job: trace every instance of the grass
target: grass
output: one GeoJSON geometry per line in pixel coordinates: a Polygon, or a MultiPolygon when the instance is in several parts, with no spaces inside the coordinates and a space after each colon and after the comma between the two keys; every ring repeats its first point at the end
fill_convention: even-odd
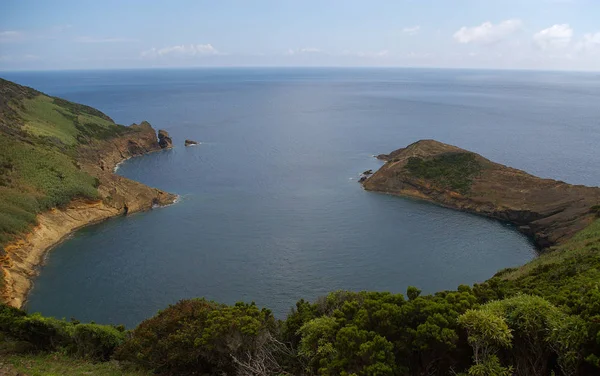
{"type": "Polygon", "coordinates": [[[80,376],[86,375],[103,376],[141,376],[150,375],[150,373],[141,371],[124,369],[119,363],[113,362],[102,362],[96,363],[80,359],[76,359],[60,353],[53,353],[49,354],[12,355],[7,358],[6,363],[10,364],[18,371],[24,373],[29,376],[57,376],[61,375],[80,376]]]}
{"type": "Polygon", "coordinates": [[[61,108],[54,103],[52,98],[43,95],[39,95],[32,99],[25,99],[23,102],[23,111],[20,111],[24,122],[24,129],[35,136],[39,136],[55,138],[59,140],[66,145],[75,145],[77,142],[76,137],[78,132],[75,126],[73,114],[69,112],[61,111],[61,108]]]}
{"type": "Polygon", "coordinates": [[[1,171],[3,179],[0,183],[0,244],[4,244],[18,234],[26,232],[30,227],[36,223],[35,216],[42,210],[66,205],[75,197],[94,199],[98,198],[97,185],[97,180],[83,171],[79,170],[70,156],[54,149],[20,142],[9,142],[0,149],[0,165],[4,166],[1,171]]]}
{"type": "Polygon", "coordinates": [[[3,96],[0,100],[0,125],[4,126],[0,131],[5,140],[0,150],[0,246],[4,245],[30,230],[36,223],[36,215],[45,210],[66,205],[75,198],[98,199],[97,179],[80,170],[76,163],[78,148],[95,140],[105,140],[132,131],[130,128],[115,124],[108,116],[91,107],[48,96],[34,90],[0,79],[0,92],[3,96]]]}
{"type": "Polygon", "coordinates": [[[547,268],[551,265],[557,265],[569,262],[573,260],[592,257],[593,258],[600,256],[600,220],[596,220],[583,230],[579,232],[569,240],[561,245],[553,248],[547,252],[542,254],[526,264],[518,268],[502,274],[502,278],[508,280],[515,280],[525,277],[530,274],[536,269],[547,268]]]}
{"type": "Polygon", "coordinates": [[[474,154],[470,153],[448,153],[428,159],[424,159],[416,157],[410,157],[404,169],[415,177],[427,180],[444,189],[449,189],[464,194],[468,194],[471,187],[473,178],[477,176],[481,171],[483,167],[474,154]]]}
{"type": "Polygon", "coordinates": [[[24,129],[35,136],[52,138],[66,145],[72,146],[81,143],[87,143],[89,137],[104,139],[126,132],[128,127],[116,125],[109,117],[90,107],[69,102],[58,98],[54,98],[44,95],[39,95],[29,99],[24,99],[18,111],[24,122],[24,129]]]}
{"type": "Polygon", "coordinates": [[[518,268],[506,269],[497,273],[494,277],[475,287],[487,295],[491,290],[490,299],[500,299],[522,293],[541,296],[570,314],[580,315],[584,319],[600,322],[600,281],[600,219],[593,222],[585,229],[576,234],[573,238],[545,253],[528,263],[518,268]]]}

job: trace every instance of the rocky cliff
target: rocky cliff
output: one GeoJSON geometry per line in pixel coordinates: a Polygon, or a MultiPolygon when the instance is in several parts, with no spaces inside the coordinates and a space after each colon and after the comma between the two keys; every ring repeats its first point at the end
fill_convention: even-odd
{"type": "Polygon", "coordinates": [[[172,148],[173,145],[172,140],[168,132],[162,129],[158,131],[158,143],[161,148],[172,148]]]}
{"type": "Polygon", "coordinates": [[[67,237],[77,229],[113,217],[151,209],[155,206],[163,206],[173,203],[176,199],[175,195],[142,184],[112,173],[117,164],[129,158],[161,150],[158,144],[156,131],[145,121],[138,125],[131,125],[132,132],[113,139],[98,141],[80,148],[77,162],[80,168],[98,179],[99,200],[76,199],[63,208],[57,208],[38,214],[37,225],[30,233],[18,240],[9,244],[4,247],[8,261],[4,270],[4,283],[3,300],[13,306],[18,307],[22,306],[37,274],[38,267],[42,264],[47,251],[67,237]]]}
{"type": "Polygon", "coordinates": [[[451,208],[466,211],[509,222],[517,226],[519,230],[532,237],[538,247],[542,249],[562,242],[587,226],[596,216],[593,209],[600,203],[600,188],[571,185],[564,182],[539,178],[522,171],[492,162],[482,156],[456,147],[432,140],[421,140],[406,147],[377,157],[387,162],[377,172],[362,182],[363,186],[366,190],[424,199],[451,208]]]}
{"type": "MultiPolygon", "coordinates": [[[[125,159],[161,150],[157,133],[147,122],[127,127],[116,124],[111,118],[94,108],[51,96],[0,78],[0,136],[3,142],[0,151],[0,297],[11,305],[20,307],[32,285],[31,281],[48,250],[78,228],[115,216],[150,209],[155,206],[172,204],[177,196],[121,177],[113,173],[117,164],[125,159]]],[[[162,139],[170,146],[171,139],[165,131],[162,139]]]]}

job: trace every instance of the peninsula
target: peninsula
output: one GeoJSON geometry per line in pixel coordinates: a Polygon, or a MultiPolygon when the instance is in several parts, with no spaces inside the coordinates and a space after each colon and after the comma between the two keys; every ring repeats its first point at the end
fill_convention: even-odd
{"type": "Polygon", "coordinates": [[[0,78],[0,132],[3,142],[0,153],[0,295],[3,302],[16,307],[22,306],[30,289],[38,267],[43,261],[46,252],[77,229],[112,217],[150,209],[155,206],[172,204],[177,196],[113,174],[118,163],[129,158],[171,147],[167,132],[161,131],[162,141],[160,146],[157,133],[147,122],[125,126],[115,124],[111,118],[94,108],[46,95],[33,89],[0,78]]]}
{"type": "Polygon", "coordinates": [[[478,214],[512,223],[522,232],[532,237],[537,246],[542,249],[564,242],[589,225],[596,218],[598,206],[600,202],[600,188],[568,184],[564,182],[540,178],[519,170],[495,163],[475,153],[433,140],[421,140],[406,147],[377,157],[387,162],[378,171],[366,178],[361,182],[366,190],[422,199],[450,208],[478,214]]]}

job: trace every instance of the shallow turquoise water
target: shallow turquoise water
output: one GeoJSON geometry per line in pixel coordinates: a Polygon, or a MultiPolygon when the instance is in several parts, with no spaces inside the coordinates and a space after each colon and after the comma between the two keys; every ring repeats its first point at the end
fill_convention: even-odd
{"type": "Polygon", "coordinates": [[[501,268],[523,264],[535,255],[530,241],[505,224],[417,201],[362,191],[356,180],[359,172],[380,167],[372,155],[392,150],[422,138],[433,138],[479,152],[489,158],[546,177],[591,185],[599,184],[598,166],[600,77],[582,74],[426,70],[272,69],[177,70],[31,73],[3,74],[6,78],[101,109],[122,124],[148,120],[157,128],[166,128],[175,139],[176,149],[126,161],[118,171],[121,175],[182,195],[176,205],[109,221],[84,229],[52,251],[29,299],[27,309],[57,316],[133,325],[179,299],[200,296],[228,303],[253,300],[283,317],[298,298],[312,299],[335,289],[404,291],[409,284],[432,292],[485,280],[501,268]],[[203,142],[197,147],[183,148],[185,137],[203,142]]]}

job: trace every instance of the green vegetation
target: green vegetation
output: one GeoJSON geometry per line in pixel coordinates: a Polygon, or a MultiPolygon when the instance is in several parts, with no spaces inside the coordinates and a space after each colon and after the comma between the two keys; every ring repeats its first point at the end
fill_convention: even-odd
{"type": "Polygon", "coordinates": [[[405,166],[405,170],[415,177],[431,181],[441,188],[448,189],[464,194],[469,193],[473,179],[480,173],[483,167],[474,154],[470,153],[448,153],[428,159],[424,159],[416,157],[410,157],[405,166]]]}
{"type": "Polygon", "coordinates": [[[334,292],[311,303],[301,299],[285,320],[275,320],[269,310],[243,303],[229,306],[201,299],[185,300],[167,308],[129,332],[117,327],[64,321],[40,316],[4,306],[0,311],[0,330],[12,345],[11,353],[30,354],[13,357],[19,361],[34,359],[40,363],[58,352],[62,363],[85,364],[113,359],[106,367],[113,367],[116,361],[155,373],[169,375],[333,375],[359,376],[464,374],[473,376],[498,375],[596,375],[600,369],[600,219],[568,241],[520,268],[503,270],[486,282],[471,287],[462,285],[456,290],[424,295],[416,287],[408,287],[406,295],[381,292],[334,292]]]}
{"type": "Polygon", "coordinates": [[[48,96],[34,90],[0,79],[0,134],[4,140],[0,153],[0,246],[5,245],[30,229],[36,222],[36,215],[45,210],[66,205],[74,198],[98,199],[97,179],[80,170],[76,161],[79,148],[95,140],[102,140],[117,136],[130,131],[128,127],[117,125],[107,116],[93,108],[48,96]]]}
{"type": "Polygon", "coordinates": [[[145,321],[133,330],[128,340],[118,351],[116,355],[117,359],[131,361],[160,373],[183,375],[201,369],[203,374],[218,375],[232,375],[239,374],[248,367],[253,367],[256,359],[262,359],[259,366],[266,371],[275,372],[279,371],[273,357],[276,356],[272,352],[277,343],[274,338],[275,334],[276,322],[269,310],[259,309],[253,304],[238,303],[232,307],[200,299],[182,301],[162,311],[155,317],[145,321]]]}
{"type": "Polygon", "coordinates": [[[60,350],[77,357],[101,361],[108,360],[114,351],[125,339],[125,328],[106,325],[90,324],[83,324],[76,322],[69,322],[36,314],[28,314],[15,308],[0,304],[0,333],[14,341],[26,344],[25,348],[31,351],[42,351],[51,352],[60,350]]]}
{"type": "Polygon", "coordinates": [[[75,376],[147,376],[152,374],[146,371],[135,371],[114,362],[93,362],[83,359],[77,359],[60,352],[58,353],[22,354],[9,356],[4,362],[12,365],[15,370],[29,376],[60,376],[64,375],[75,376]]]}

